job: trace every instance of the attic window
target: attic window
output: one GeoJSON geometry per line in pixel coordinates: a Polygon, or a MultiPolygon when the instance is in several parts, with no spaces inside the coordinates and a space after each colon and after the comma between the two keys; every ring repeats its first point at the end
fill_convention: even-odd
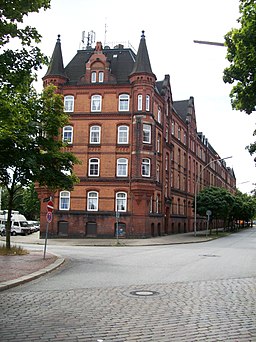
{"type": "Polygon", "coordinates": [[[91,73],[91,83],[96,83],[96,72],[95,71],[91,73]]]}

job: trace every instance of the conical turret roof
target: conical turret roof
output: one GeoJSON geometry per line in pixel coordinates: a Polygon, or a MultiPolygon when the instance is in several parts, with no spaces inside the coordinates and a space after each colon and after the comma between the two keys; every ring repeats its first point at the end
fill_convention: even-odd
{"type": "Polygon", "coordinates": [[[58,35],[58,38],[53,52],[49,66],[46,75],[43,77],[52,76],[59,76],[67,78],[64,67],[63,62],[62,52],[61,48],[60,35],[58,35]]]}
{"type": "Polygon", "coordinates": [[[131,74],[136,73],[149,73],[153,74],[151,67],[150,61],[146,44],[146,40],[145,38],[144,31],[142,31],[142,33],[138,51],[135,64],[131,74]]]}

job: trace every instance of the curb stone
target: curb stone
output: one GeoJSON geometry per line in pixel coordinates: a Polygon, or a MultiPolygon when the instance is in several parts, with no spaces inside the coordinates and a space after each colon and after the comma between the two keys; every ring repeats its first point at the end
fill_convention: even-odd
{"type": "Polygon", "coordinates": [[[29,274],[16,279],[11,280],[0,283],[0,292],[8,289],[25,283],[38,278],[54,270],[63,264],[65,260],[64,258],[58,257],[56,261],[44,268],[29,274]]]}

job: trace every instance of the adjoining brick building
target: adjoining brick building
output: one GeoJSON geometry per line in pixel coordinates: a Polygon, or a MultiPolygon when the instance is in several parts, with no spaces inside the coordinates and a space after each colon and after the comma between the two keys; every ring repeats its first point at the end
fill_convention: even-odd
{"type": "MultiPolygon", "coordinates": [[[[70,124],[63,128],[62,138],[67,144],[67,150],[72,151],[81,161],[81,165],[76,165],[74,170],[80,181],[71,192],[63,190],[52,194],[54,205],[53,221],[49,225],[49,237],[115,237],[117,220],[118,222],[119,234],[126,237],[147,237],[175,233],[193,231],[193,204],[195,185],[197,190],[210,185],[224,187],[231,190],[235,188],[236,182],[233,170],[226,166],[225,161],[215,161],[219,156],[202,133],[197,132],[195,109],[193,96],[183,101],[173,101],[169,75],[165,75],[163,81],[157,81],[152,69],[143,31],[137,54],[130,48],[119,45],[112,48],[97,42],[94,50],[90,45],[78,52],[65,68],[63,64],[60,37],[58,37],[49,68],[43,79],[44,87],[51,83],[55,84],[64,98],[64,108],[70,115],[70,124]]],[[[43,189],[38,189],[41,205],[41,236],[45,236],[46,218],[46,204],[41,200],[50,194],[43,189]]],[[[205,228],[205,218],[198,218],[198,228],[205,228]]]]}

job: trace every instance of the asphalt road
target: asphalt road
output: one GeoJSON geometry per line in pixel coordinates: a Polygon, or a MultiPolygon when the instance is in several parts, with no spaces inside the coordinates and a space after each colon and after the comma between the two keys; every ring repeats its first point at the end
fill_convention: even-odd
{"type": "Polygon", "coordinates": [[[71,247],[49,246],[48,250],[67,258],[65,265],[51,274],[24,285],[0,293],[1,299],[1,336],[7,341],[95,341],[99,340],[120,342],[133,341],[256,341],[256,229],[252,228],[220,239],[198,244],[142,247],[71,247]]]}

